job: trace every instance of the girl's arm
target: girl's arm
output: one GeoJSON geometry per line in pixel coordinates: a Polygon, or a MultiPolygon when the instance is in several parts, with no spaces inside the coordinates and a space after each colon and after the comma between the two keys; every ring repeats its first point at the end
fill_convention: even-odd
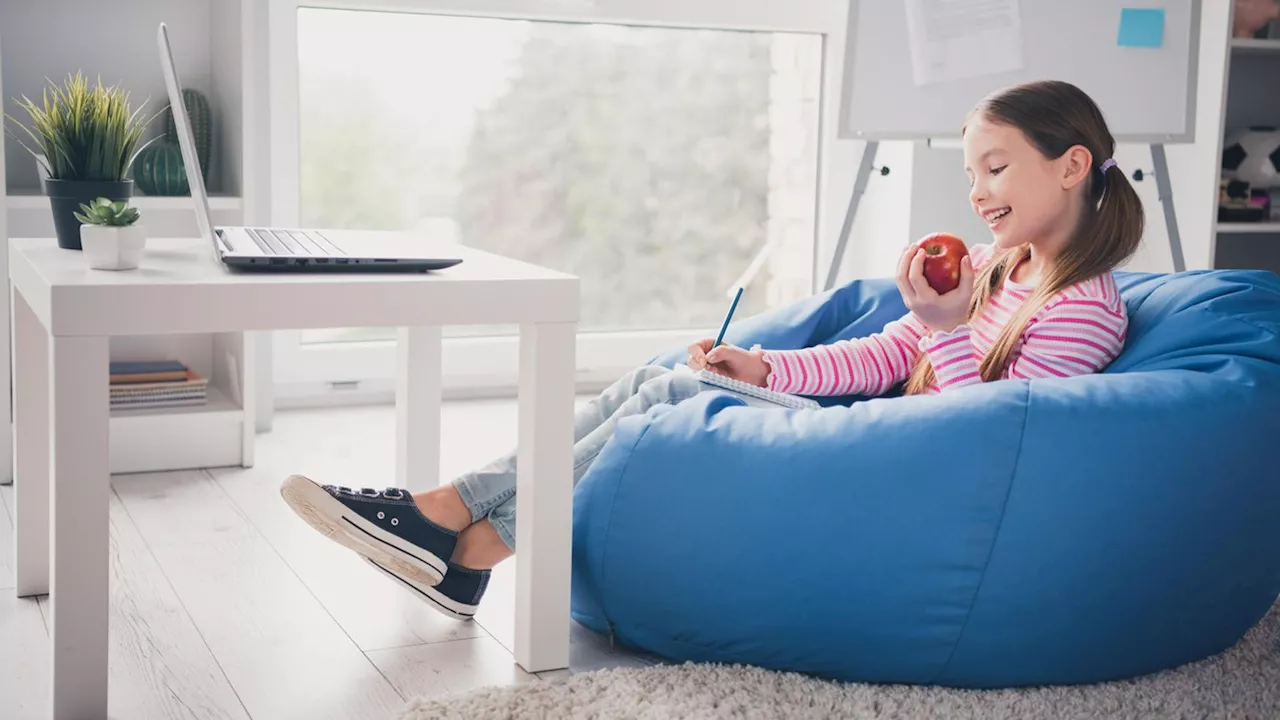
{"type": "Polygon", "coordinates": [[[1097,372],[1106,368],[1122,351],[1127,334],[1128,320],[1117,290],[1113,286],[1114,298],[1099,297],[1094,293],[1060,299],[1024,332],[1022,353],[1011,364],[1009,375],[1017,378],[1062,377],[1097,372]]]}
{"type": "Polygon", "coordinates": [[[881,332],[865,337],[797,350],[766,350],[763,359],[770,370],[766,379],[766,387],[779,392],[815,396],[834,396],[854,394],[868,396],[880,395],[908,377],[920,351],[919,344],[927,331],[915,316],[909,313],[900,319],[889,323],[881,332]]]}
{"type": "MultiPolygon", "coordinates": [[[[764,360],[769,369],[765,387],[781,392],[814,396],[857,394],[867,396],[880,395],[908,377],[918,355],[933,345],[925,325],[911,312],[886,326],[882,332],[862,338],[793,351],[765,351],[764,360]]],[[[976,272],[994,257],[994,245],[982,244],[969,247],[972,266],[976,272]]],[[[961,345],[972,351],[972,345],[968,342],[967,327],[962,326],[951,333],[964,333],[962,342],[941,347],[940,352],[954,353],[961,345]]],[[[976,378],[976,360],[973,372],[976,378]]]]}

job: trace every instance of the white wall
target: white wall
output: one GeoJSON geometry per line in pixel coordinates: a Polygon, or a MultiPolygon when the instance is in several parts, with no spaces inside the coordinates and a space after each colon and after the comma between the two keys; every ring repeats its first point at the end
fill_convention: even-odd
{"type": "MultiPolygon", "coordinates": [[[[890,167],[890,173],[885,177],[873,171],[860,202],[837,280],[837,286],[855,278],[892,275],[901,249],[909,241],[912,204],[913,149],[911,141],[892,141],[878,143],[875,165],[890,167]]],[[[866,145],[863,141],[837,139],[833,153],[833,165],[822,186],[822,205],[819,217],[820,232],[816,289],[822,291],[848,208],[856,174],[866,145]]]]}
{"type": "MultiPolygon", "coordinates": [[[[891,167],[890,175],[883,176],[873,173],[860,203],[837,280],[837,286],[855,278],[885,275],[892,272],[899,249],[908,240],[911,200],[911,164],[912,150],[910,142],[880,142],[875,165],[891,167]]],[[[845,48],[844,33],[848,23],[843,20],[839,32],[828,36],[824,53],[822,139],[826,151],[820,172],[817,252],[815,256],[814,291],[823,290],[848,207],[856,174],[866,143],[862,140],[837,139],[845,48]]]]}
{"type": "MultiPolygon", "coordinates": [[[[0,2],[0,34],[6,47],[4,110],[25,123],[29,118],[13,99],[25,95],[39,104],[46,78],[61,85],[66,76],[80,70],[93,83],[101,73],[102,83],[130,89],[133,108],[145,105],[144,115],[151,115],[168,105],[156,40],[156,27],[162,20],[170,26],[174,52],[184,86],[210,93],[210,2],[215,0],[129,0],[129,11],[122,11],[110,4],[82,0],[4,0],[0,2]],[[100,36],[111,36],[115,41],[108,44],[92,40],[100,36]],[[57,43],[58,52],[48,52],[49,43],[57,43]],[[47,32],[31,33],[30,28],[47,28],[47,32]]],[[[5,157],[9,183],[16,188],[39,188],[35,159],[15,143],[8,143],[5,157]]],[[[164,131],[162,117],[149,128],[147,139],[164,131]]],[[[221,188],[215,165],[209,182],[212,189],[221,188]]]]}
{"type": "Polygon", "coordinates": [[[987,224],[971,210],[967,175],[964,170],[963,153],[958,147],[944,146],[932,146],[926,141],[914,142],[913,169],[913,201],[911,205],[910,239],[914,240],[932,232],[945,231],[958,235],[970,245],[989,242],[991,238],[987,224]]]}
{"type": "MultiPolygon", "coordinates": [[[[1196,139],[1194,143],[1168,146],[1166,150],[1184,256],[1188,269],[1206,269],[1214,267],[1212,240],[1217,217],[1218,184],[1220,175],[1227,60],[1229,56],[1231,3],[1224,0],[1202,2],[1196,121],[1196,139]]],[[[1167,245],[1162,210],[1152,222],[1144,241],[1143,255],[1130,264],[1136,269],[1164,270],[1158,264],[1159,254],[1154,260],[1147,256],[1158,242],[1167,245]]],[[[1153,198],[1156,190],[1153,186],[1150,190],[1153,198]]]]}

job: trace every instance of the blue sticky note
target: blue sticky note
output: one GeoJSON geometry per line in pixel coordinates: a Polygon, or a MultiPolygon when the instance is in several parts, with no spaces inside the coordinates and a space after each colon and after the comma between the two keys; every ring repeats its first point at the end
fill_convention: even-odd
{"type": "Polygon", "coordinates": [[[1162,47],[1165,15],[1164,10],[1159,8],[1122,8],[1117,43],[1121,47],[1140,47],[1157,48],[1162,47]]]}

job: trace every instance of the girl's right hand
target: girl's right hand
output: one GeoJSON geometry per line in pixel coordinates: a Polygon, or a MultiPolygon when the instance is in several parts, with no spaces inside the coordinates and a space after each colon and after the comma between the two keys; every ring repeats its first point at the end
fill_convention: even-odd
{"type": "Polygon", "coordinates": [[[686,364],[692,370],[696,372],[703,369],[761,387],[766,387],[770,367],[764,362],[764,350],[747,350],[725,343],[713,348],[715,342],[714,338],[704,338],[688,346],[689,358],[686,364]]]}
{"type": "Polygon", "coordinates": [[[932,332],[939,333],[949,332],[966,321],[973,291],[974,275],[970,257],[966,255],[961,262],[959,283],[957,287],[943,294],[937,293],[929,284],[923,273],[925,254],[920,242],[908,245],[900,259],[897,275],[897,284],[907,309],[932,332]]]}

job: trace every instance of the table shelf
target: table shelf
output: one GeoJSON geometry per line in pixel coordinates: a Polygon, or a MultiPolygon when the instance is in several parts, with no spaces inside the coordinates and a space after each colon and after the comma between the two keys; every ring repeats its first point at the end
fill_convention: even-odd
{"type": "Polygon", "coordinates": [[[214,414],[237,415],[241,412],[242,408],[218,388],[209,385],[207,390],[205,403],[195,405],[129,408],[127,409],[113,408],[110,413],[113,421],[155,417],[167,417],[198,414],[214,414]]]}
{"type": "Polygon", "coordinates": [[[112,409],[110,413],[110,460],[112,473],[149,472],[156,468],[187,469],[236,465],[242,456],[245,415],[243,408],[219,388],[209,385],[206,403],[201,405],[147,408],[112,409]]]}

